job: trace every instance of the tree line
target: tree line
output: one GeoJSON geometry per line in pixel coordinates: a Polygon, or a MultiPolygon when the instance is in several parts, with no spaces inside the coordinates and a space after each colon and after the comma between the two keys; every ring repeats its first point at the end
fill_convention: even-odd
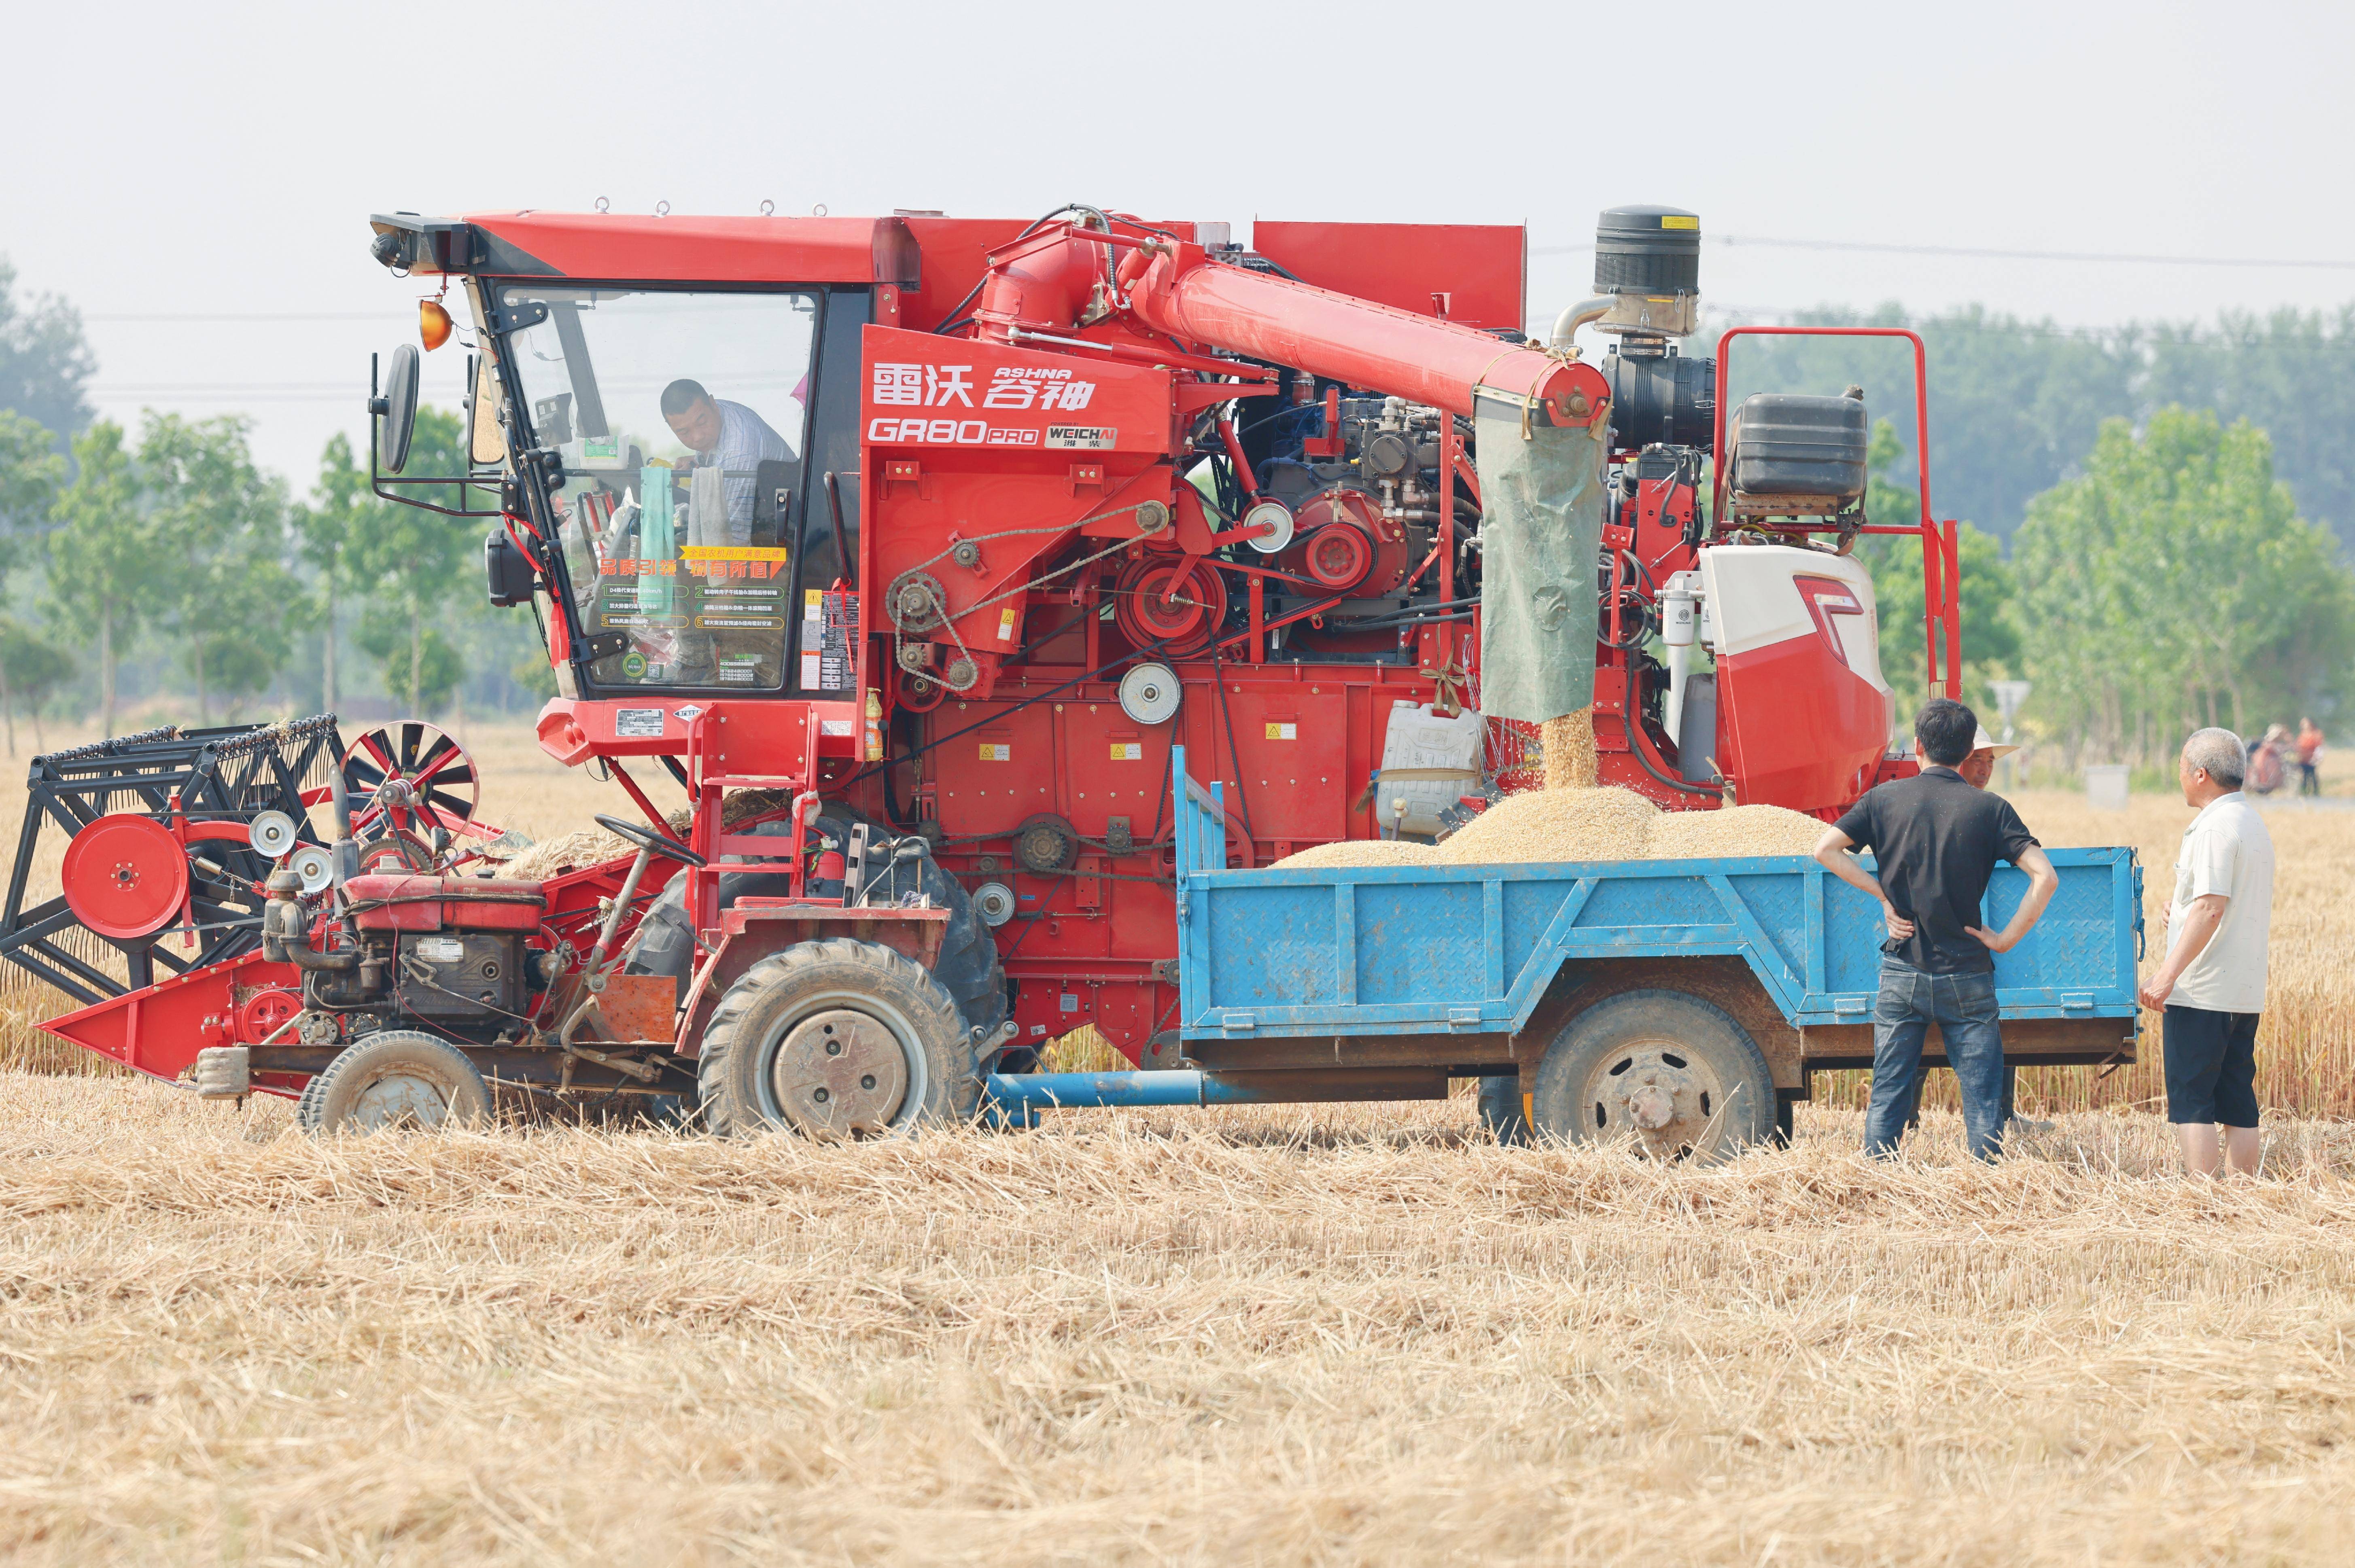
{"type": "MultiPolygon", "coordinates": [[[[248,418],[146,412],[133,429],[91,415],[85,387],[95,367],[74,312],[56,299],[19,300],[7,265],[0,261],[0,716],[13,751],[16,722],[67,705],[94,715],[108,735],[122,726],[126,667],[147,687],[176,689],[205,724],[272,704],[333,710],[356,690],[381,692],[397,709],[421,715],[442,712],[490,662],[500,683],[541,695],[553,687],[526,627],[487,614],[474,582],[484,525],[389,503],[371,493],[365,456],[341,433],[328,440],[310,490],[301,496],[253,460],[248,418]]],[[[464,472],[464,429],[455,413],[420,409],[409,472],[464,472]]]]}

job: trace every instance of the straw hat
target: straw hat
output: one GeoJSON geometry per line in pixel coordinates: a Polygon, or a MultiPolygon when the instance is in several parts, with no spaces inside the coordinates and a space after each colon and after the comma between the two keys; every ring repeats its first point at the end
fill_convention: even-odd
{"type": "Polygon", "coordinates": [[[1973,751],[1988,751],[1998,759],[2019,751],[2020,747],[2017,745],[1998,744],[1981,725],[1977,730],[1973,751]]]}

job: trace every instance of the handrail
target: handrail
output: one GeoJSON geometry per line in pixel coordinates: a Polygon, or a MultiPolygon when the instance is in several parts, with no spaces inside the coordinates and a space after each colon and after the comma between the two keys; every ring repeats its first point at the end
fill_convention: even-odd
{"type": "Polygon", "coordinates": [[[1726,450],[1728,366],[1732,341],[1738,336],[1801,335],[1902,337],[1913,344],[1915,372],[1917,484],[1921,517],[1914,528],[1867,528],[1871,533],[1919,533],[1923,556],[1925,662],[1927,683],[1940,686],[1938,628],[1945,628],[1946,673],[1943,683],[1947,697],[1960,700],[1959,552],[1951,522],[1944,533],[1933,520],[1929,478],[1926,349],[1920,334],[1907,328],[1881,327],[1742,325],[1728,329],[1719,338],[1715,364],[1712,521],[1722,514],[1728,475],[1726,450]]]}

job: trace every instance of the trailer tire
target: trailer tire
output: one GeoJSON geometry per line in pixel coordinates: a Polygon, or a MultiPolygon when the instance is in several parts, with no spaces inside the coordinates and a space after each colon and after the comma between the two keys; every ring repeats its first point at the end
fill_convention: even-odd
{"type": "Polygon", "coordinates": [[[1778,1100],[1766,1058],[1746,1031],[1722,1009],[1689,993],[1661,988],[1621,992],[1576,1015],[1557,1034],[1540,1063],[1533,1098],[1536,1134],[1548,1140],[1586,1143],[1632,1137],[1637,1150],[1657,1157],[1707,1162],[1774,1138],[1778,1100]]]}
{"type": "Polygon", "coordinates": [[[889,1135],[924,1126],[970,1122],[979,1112],[982,1085],[979,1065],[954,997],[926,969],[887,947],[847,938],[800,943],[756,961],[725,991],[703,1035],[698,1066],[705,1123],[717,1135],[742,1137],[778,1128],[825,1137],[889,1135]],[[863,1054],[880,1070],[823,1084],[802,1065],[837,1025],[845,1029],[851,1059],[863,1054]],[[895,1097],[889,1081],[894,1067],[904,1076],[895,1097]]]}
{"type": "Polygon", "coordinates": [[[1478,1079],[1477,1103],[1481,1122],[1501,1146],[1525,1146],[1530,1142],[1529,1129],[1524,1110],[1518,1074],[1485,1075],[1478,1079]]]}
{"type": "Polygon", "coordinates": [[[372,1033],[345,1048],[307,1085],[298,1107],[298,1121],[307,1114],[306,1129],[315,1135],[371,1132],[390,1127],[479,1126],[490,1120],[492,1094],[481,1073],[458,1048],[441,1039],[420,1032],[395,1030],[372,1033]]]}

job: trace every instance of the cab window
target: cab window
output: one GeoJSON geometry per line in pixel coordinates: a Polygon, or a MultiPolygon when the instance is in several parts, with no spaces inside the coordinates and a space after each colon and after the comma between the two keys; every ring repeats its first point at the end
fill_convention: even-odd
{"type": "Polygon", "coordinates": [[[536,443],[561,455],[554,498],[578,622],[596,652],[589,674],[599,685],[777,691],[783,684],[790,620],[791,548],[804,505],[809,381],[820,312],[817,295],[529,286],[505,288],[500,303],[528,323],[509,334],[517,396],[536,443]]]}

